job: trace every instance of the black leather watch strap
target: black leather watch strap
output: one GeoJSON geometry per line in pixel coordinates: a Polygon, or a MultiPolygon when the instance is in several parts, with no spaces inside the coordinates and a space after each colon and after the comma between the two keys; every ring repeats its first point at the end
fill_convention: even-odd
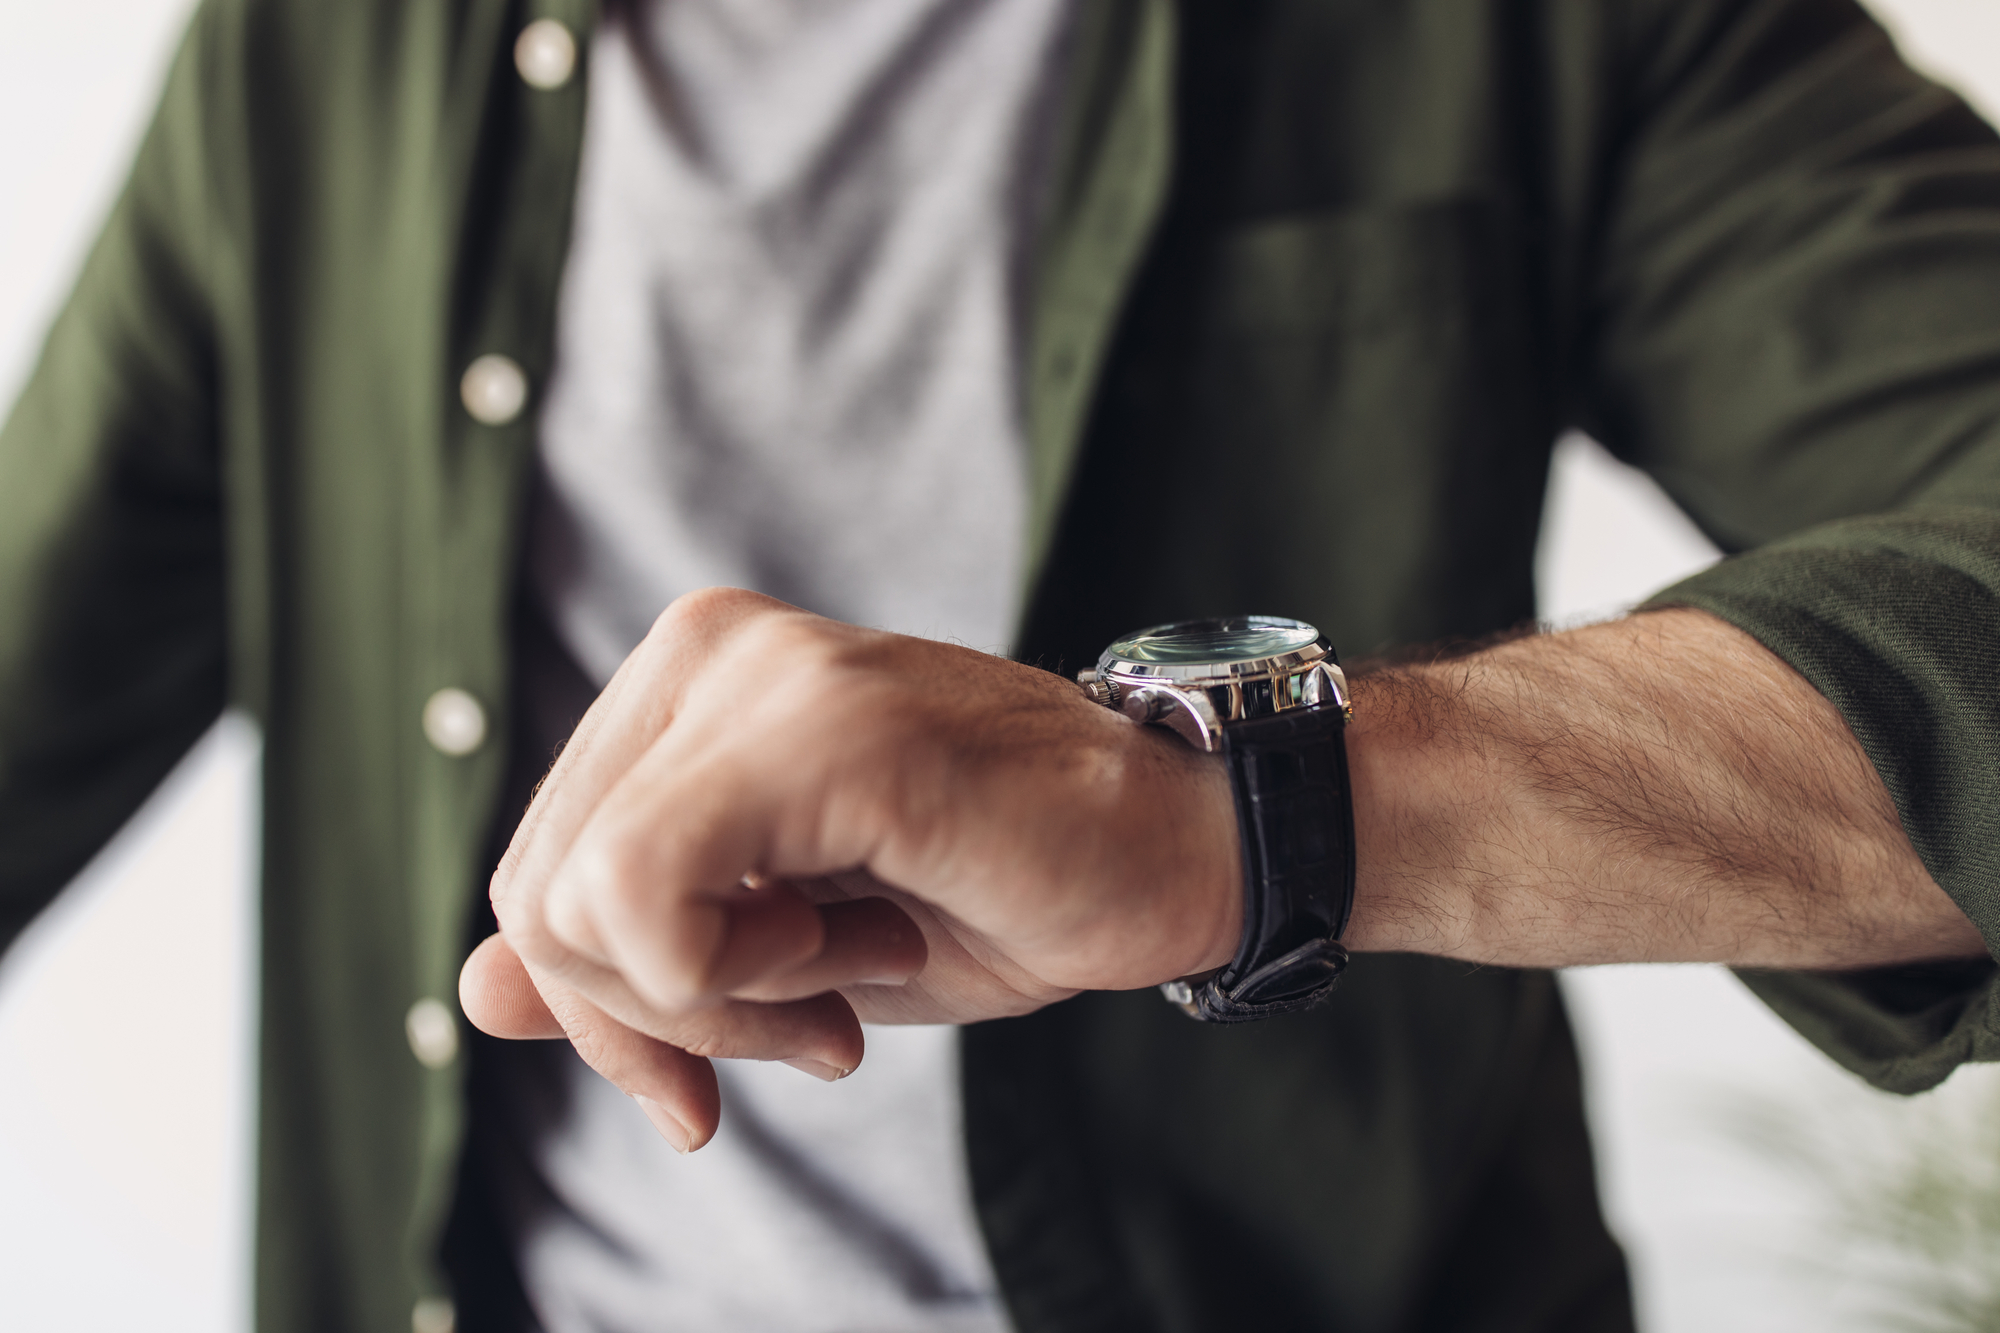
{"type": "Polygon", "coordinates": [[[1344,741],[1345,713],[1338,704],[1329,704],[1233,723],[1224,728],[1222,752],[1229,769],[1241,835],[1245,894],[1243,935],[1237,953],[1228,966],[1200,981],[1189,981],[1177,997],[1191,1015],[1209,1022],[1240,1022],[1306,1009],[1326,997],[1346,966],[1348,955],[1340,940],[1352,908],[1355,874],[1352,800],[1344,741]]]}

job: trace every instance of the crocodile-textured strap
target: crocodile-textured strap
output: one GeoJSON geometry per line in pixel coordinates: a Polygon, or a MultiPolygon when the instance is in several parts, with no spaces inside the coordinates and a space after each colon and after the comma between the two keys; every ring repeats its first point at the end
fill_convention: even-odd
{"type": "Polygon", "coordinates": [[[1229,965],[1202,981],[1180,983],[1168,992],[1193,1016],[1211,1022],[1241,1022],[1308,1008],[1326,997],[1346,966],[1348,953],[1339,941],[1351,912],[1355,880],[1353,813],[1344,738],[1345,715],[1340,705],[1330,704],[1234,723],[1223,728],[1223,754],[1230,772],[1241,836],[1245,893],[1243,934],[1237,953],[1229,965]]]}

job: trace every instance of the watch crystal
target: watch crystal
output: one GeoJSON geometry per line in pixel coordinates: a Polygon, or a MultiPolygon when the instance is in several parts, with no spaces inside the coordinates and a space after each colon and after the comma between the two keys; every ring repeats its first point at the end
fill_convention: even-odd
{"type": "Polygon", "coordinates": [[[1174,666],[1242,662],[1274,657],[1308,648],[1318,640],[1318,630],[1304,622],[1271,616],[1236,616],[1182,622],[1145,629],[1117,642],[1106,651],[1106,657],[1130,662],[1174,666]]]}

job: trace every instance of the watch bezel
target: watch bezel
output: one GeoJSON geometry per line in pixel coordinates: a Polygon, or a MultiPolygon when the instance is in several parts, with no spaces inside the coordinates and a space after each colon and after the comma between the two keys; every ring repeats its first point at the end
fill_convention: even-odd
{"type": "Polygon", "coordinates": [[[1159,683],[1202,686],[1303,673],[1313,665],[1334,656],[1334,648],[1326,636],[1310,623],[1286,617],[1248,615],[1220,617],[1203,617],[1151,626],[1124,636],[1119,642],[1180,630],[1254,622],[1295,627],[1312,632],[1313,641],[1299,649],[1236,661],[1213,661],[1189,663],[1162,663],[1118,657],[1108,646],[1100,656],[1096,669],[1099,674],[1146,684],[1159,683]]]}

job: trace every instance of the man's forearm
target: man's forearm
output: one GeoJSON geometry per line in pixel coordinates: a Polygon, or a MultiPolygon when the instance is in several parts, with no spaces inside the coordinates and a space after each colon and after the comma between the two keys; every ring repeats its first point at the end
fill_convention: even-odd
{"type": "Polygon", "coordinates": [[[1357,714],[1350,736],[1360,876],[1349,940],[1355,949],[1420,951],[1506,965],[1551,966],[1618,961],[1710,961],[1763,966],[1846,968],[1982,953],[1979,933],[1929,876],[1904,833],[1886,790],[1836,710],[1808,682],[1742,632],[1703,612],[1669,609],[1577,631],[1525,639],[1454,660],[1362,674],[1354,683],[1357,714]]]}

